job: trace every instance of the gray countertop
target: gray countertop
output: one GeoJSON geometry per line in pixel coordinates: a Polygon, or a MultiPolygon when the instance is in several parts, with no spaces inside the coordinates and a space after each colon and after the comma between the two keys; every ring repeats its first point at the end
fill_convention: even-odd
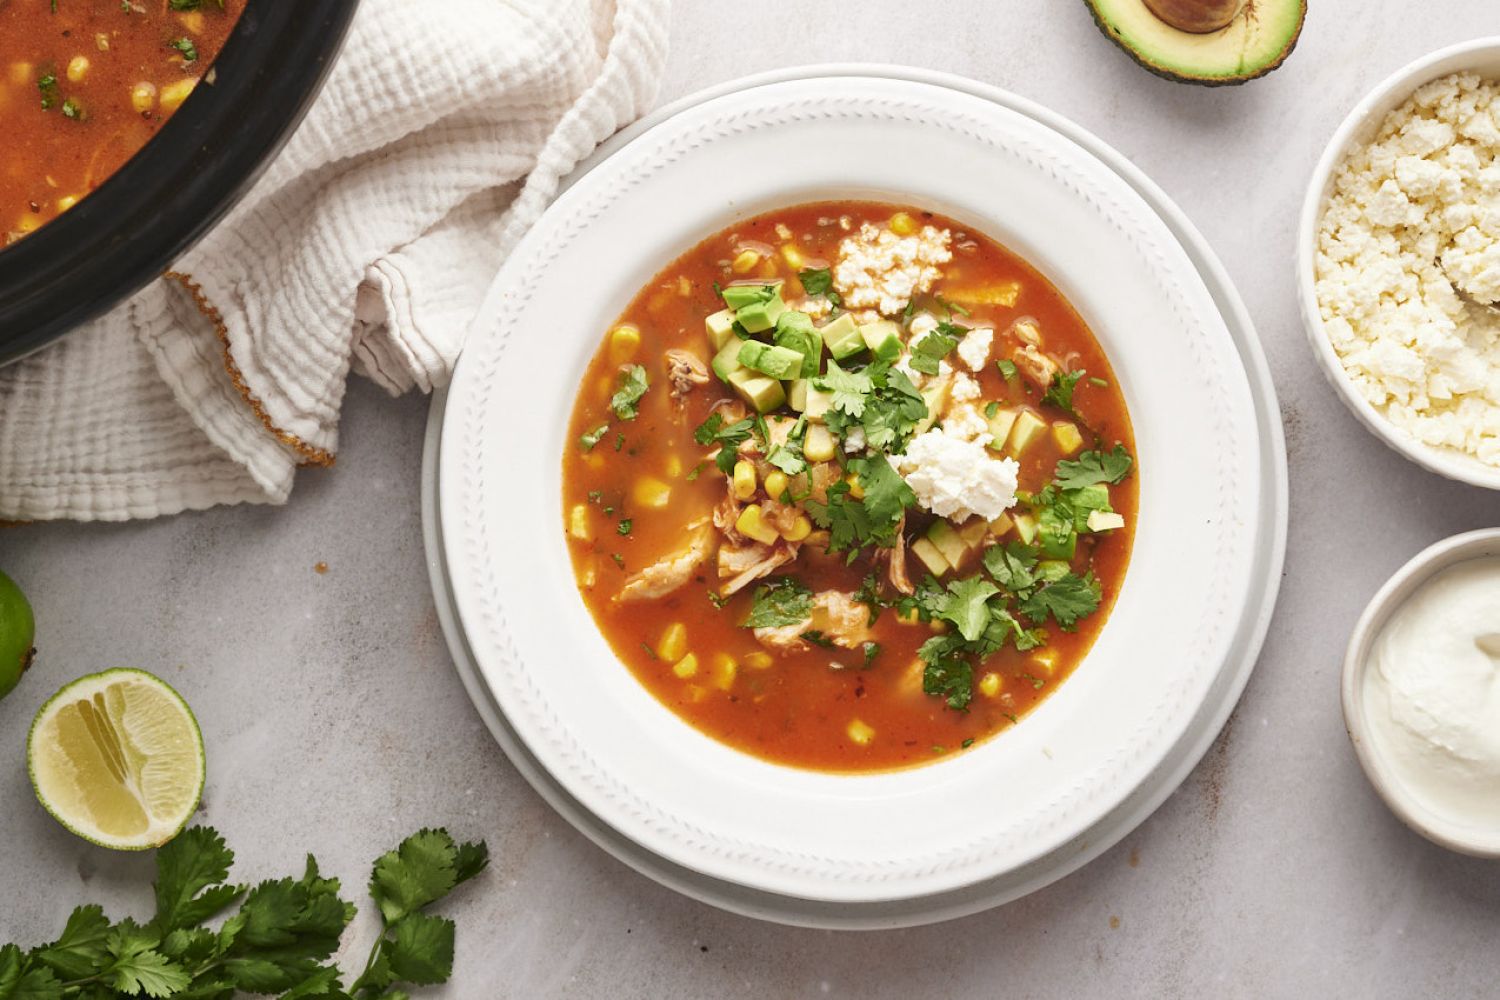
{"type": "MultiPolygon", "coordinates": [[[[490,840],[494,867],[445,908],[459,922],[457,974],[442,997],[762,997],[1492,995],[1500,964],[1500,866],[1450,854],[1412,835],[1387,812],[1365,781],[1341,728],[1337,667],[1348,632],[1368,596],[1410,555],[1441,536],[1500,523],[1500,497],[1425,474],[1376,442],[1329,393],[1302,338],[1292,271],[1294,223],[1309,172],[1336,123],[1377,80],[1430,49],[1500,29],[1492,0],[1317,0],[1297,52],[1278,73],[1245,87],[1213,90],[1164,83],[1135,67],[1096,32],[1079,0],[773,1],[734,9],[710,0],[678,0],[664,100],[746,73],[816,61],[890,61],[954,71],[1011,89],[1073,118],[1125,152],[1179,202],[1223,258],[1257,322],[1280,393],[1291,464],[1291,530],[1284,588],[1266,649],[1230,725],[1181,790],[1125,841],[1079,872],[1019,902],[960,922],[899,932],[836,935],[755,923],[673,895],[606,856],[550,811],[511,768],[480,722],[450,665],[429,594],[420,534],[418,477],[425,398],[388,399],[365,383],[351,387],[336,469],[303,472],[287,507],[226,509],[128,525],[33,525],[0,531],[0,565],[25,585],[39,616],[39,665],[0,709],[0,942],[50,939],[76,903],[97,899],[115,916],[149,913],[150,856],[116,856],[68,836],[34,804],[22,762],[26,725],[43,699],[67,679],[112,665],[144,666],[178,686],[203,723],[210,763],[203,815],[236,847],[241,880],[290,874],[310,849],[361,903],[370,861],[411,830],[431,823],[490,840]]],[[[363,915],[344,945],[345,966],[359,962],[371,933],[363,915]]]]}

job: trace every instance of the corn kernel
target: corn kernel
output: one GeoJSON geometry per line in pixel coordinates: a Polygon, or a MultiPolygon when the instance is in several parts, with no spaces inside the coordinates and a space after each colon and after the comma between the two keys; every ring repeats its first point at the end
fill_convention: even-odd
{"type": "Polygon", "coordinates": [[[631,324],[623,324],[613,330],[610,336],[609,355],[611,362],[616,365],[624,363],[635,355],[641,344],[641,334],[639,328],[631,324]]]}
{"type": "Polygon", "coordinates": [[[765,490],[768,496],[778,500],[786,493],[788,486],[787,476],[782,472],[778,470],[767,474],[764,481],[765,490]]]}
{"type": "Polygon", "coordinates": [[[695,675],[698,670],[698,660],[695,654],[688,653],[677,661],[672,668],[674,674],[681,679],[686,679],[695,675]]]}
{"type": "Polygon", "coordinates": [[[693,282],[685,276],[681,276],[678,280],[678,295],[685,298],[691,296],[693,289],[693,282]]]}
{"type": "Polygon", "coordinates": [[[788,541],[795,542],[803,541],[811,534],[812,528],[810,520],[804,515],[799,515],[795,520],[790,528],[783,533],[783,537],[788,541]]]}
{"type": "Polygon", "coordinates": [[[848,725],[846,731],[848,736],[853,743],[864,747],[872,741],[875,735],[875,729],[858,719],[854,719],[848,725]]]}
{"type": "Polygon", "coordinates": [[[979,691],[986,697],[994,698],[1000,693],[1003,687],[1003,679],[999,674],[994,672],[983,675],[978,684],[979,691]]]}
{"type": "Polygon", "coordinates": [[[146,81],[142,81],[134,85],[131,90],[131,102],[134,109],[141,114],[151,111],[156,105],[158,91],[154,84],[146,81]]]}
{"type": "Polygon", "coordinates": [[[814,462],[831,461],[834,457],[835,451],[834,442],[830,431],[823,424],[814,424],[808,427],[803,446],[804,455],[807,460],[814,462]]]}
{"type": "Polygon", "coordinates": [[[946,634],[949,630],[949,624],[944,620],[934,618],[928,625],[930,631],[935,634],[946,634]]]}
{"type": "Polygon", "coordinates": [[[734,658],[724,653],[716,653],[712,659],[711,670],[713,684],[721,690],[727,691],[732,687],[737,674],[738,664],[734,658]]]}
{"type": "Polygon", "coordinates": [[[185,78],[166,85],[160,90],[160,102],[163,109],[169,112],[174,111],[183,103],[192,92],[199,81],[195,78],[185,78]]]}
{"type": "Polygon", "coordinates": [[[10,65],[9,72],[10,81],[15,84],[25,84],[31,81],[33,67],[30,62],[15,62],[10,65]]]}
{"type": "Polygon", "coordinates": [[[652,476],[641,476],[636,481],[633,487],[632,494],[636,503],[646,508],[659,509],[666,507],[670,500],[671,494],[671,487],[666,483],[652,476]]]}
{"type": "Polygon", "coordinates": [[[665,472],[668,478],[677,478],[681,476],[683,471],[683,466],[682,459],[675,452],[668,455],[664,465],[665,472]]]}
{"type": "Polygon", "coordinates": [[[82,82],[87,76],[90,64],[89,59],[81,54],[71,59],[66,69],[66,76],[71,82],[78,83],[82,82]]]}
{"type": "Polygon", "coordinates": [[[597,566],[590,563],[581,575],[580,581],[585,589],[592,589],[595,585],[597,581],[597,566]]]}
{"type": "Polygon", "coordinates": [[[1032,664],[1042,673],[1050,677],[1056,669],[1057,655],[1053,650],[1042,650],[1032,655],[1030,659],[1032,664]]]}
{"type": "Polygon", "coordinates": [[[95,34],[95,38],[96,48],[100,51],[108,51],[110,48],[110,38],[108,34],[100,32],[95,34]]]}
{"type": "Polygon", "coordinates": [[[864,498],[865,494],[857,475],[851,474],[846,477],[846,481],[850,488],[849,495],[852,499],[861,500],[864,498]]]}
{"type": "Polygon", "coordinates": [[[736,461],[732,475],[733,492],[736,498],[742,500],[750,500],[754,495],[757,488],[755,465],[747,460],[736,461]]]}
{"type": "Polygon", "coordinates": [[[56,205],[57,212],[64,212],[76,205],[79,199],[77,195],[67,195],[57,200],[56,205]]]}
{"type": "Polygon", "coordinates": [[[190,33],[201,33],[204,26],[204,19],[202,13],[197,11],[189,11],[179,14],[179,20],[190,33]]]}
{"type": "Polygon", "coordinates": [[[573,538],[583,541],[589,541],[592,536],[589,521],[587,506],[581,503],[574,505],[571,509],[569,519],[569,533],[573,538]]]}
{"type": "Polygon", "coordinates": [[[805,263],[805,259],[797,246],[791,243],[785,243],[780,249],[782,257],[789,267],[799,271],[803,269],[805,263]]]}
{"type": "Polygon", "coordinates": [[[766,280],[775,279],[779,274],[778,266],[774,257],[764,259],[757,273],[759,277],[766,280]]]}
{"type": "Polygon", "coordinates": [[[1083,446],[1083,438],[1076,424],[1070,421],[1055,421],[1052,426],[1051,431],[1054,442],[1064,454],[1071,455],[1078,451],[1083,446]]]}
{"type": "Polygon", "coordinates": [[[658,643],[657,652],[662,659],[671,662],[676,662],[682,659],[687,653],[687,633],[685,625],[680,622],[673,622],[664,631],[658,643]]]}
{"type": "Polygon", "coordinates": [[[752,669],[761,670],[770,668],[774,664],[774,659],[770,654],[763,651],[755,651],[745,655],[742,660],[745,666],[752,669]]]}
{"type": "Polygon", "coordinates": [[[745,249],[734,258],[731,264],[731,270],[738,274],[745,274],[752,270],[761,260],[761,255],[753,249],[745,249]]]}
{"type": "Polygon", "coordinates": [[[583,461],[586,466],[592,470],[599,471],[603,469],[605,463],[605,459],[603,455],[596,452],[593,452],[583,456],[583,461]]]}
{"type": "Polygon", "coordinates": [[[691,703],[701,703],[709,695],[707,689],[697,684],[686,684],[683,689],[683,694],[686,700],[691,703]]]}
{"type": "Polygon", "coordinates": [[[742,535],[767,545],[773,544],[779,539],[780,535],[776,528],[764,520],[761,506],[754,504],[749,504],[744,508],[736,522],[736,528],[742,535]]]}
{"type": "Polygon", "coordinates": [[[889,229],[898,236],[908,236],[917,232],[918,227],[915,219],[906,212],[898,212],[892,216],[889,222],[889,229]]]}

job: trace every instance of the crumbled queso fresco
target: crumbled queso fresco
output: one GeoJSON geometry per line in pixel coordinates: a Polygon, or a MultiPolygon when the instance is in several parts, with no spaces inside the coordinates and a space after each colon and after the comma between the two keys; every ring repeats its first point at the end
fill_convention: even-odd
{"type": "Polygon", "coordinates": [[[941,275],[939,266],[952,260],[950,231],[928,225],[909,236],[899,236],[884,227],[865,222],[857,233],[841,241],[833,274],[834,285],[848,310],[874,310],[885,316],[898,316],[913,297],[929,290],[941,275]]]}
{"type": "Polygon", "coordinates": [[[961,521],[975,515],[991,521],[1014,505],[1020,465],[1013,458],[995,458],[995,453],[987,448],[988,424],[972,405],[962,404],[949,411],[941,429],[931,429],[913,438],[904,454],[895,457],[897,470],[916,495],[921,506],[941,516],[961,521]]]}
{"type": "Polygon", "coordinates": [[[1500,84],[1464,73],[1429,83],[1385,119],[1372,143],[1351,153],[1339,170],[1319,228],[1316,266],[1317,294],[1326,333],[1358,391],[1389,420],[1428,445],[1462,450],[1490,465],[1500,466],[1500,317],[1480,304],[1500,302],[1500,84]]]}

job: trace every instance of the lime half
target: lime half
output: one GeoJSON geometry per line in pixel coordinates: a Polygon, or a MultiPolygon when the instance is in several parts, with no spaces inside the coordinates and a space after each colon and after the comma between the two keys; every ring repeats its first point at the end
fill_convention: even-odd
{"type": "Polygon", "coordinates": [[[147,672],[131,669],[114,669],[78,679],[62,688],[38,711],[28,738],[28,767],[39,802],[71,832],[108,848],[127,850],[154,848],[171,840],[189,821],[199,802],[205,778],[205,758],[200,730],[188,705],[169,685],[147,672]]]}

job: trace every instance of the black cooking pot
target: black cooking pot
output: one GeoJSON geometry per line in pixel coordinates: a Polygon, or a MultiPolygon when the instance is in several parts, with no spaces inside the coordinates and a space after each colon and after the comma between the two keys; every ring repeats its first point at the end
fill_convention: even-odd
{"type": "Polygon", "coordinates": [[[246,7],[214,64],[215,82],[196,89],[146,146],[112,176],[70,210],[0,252],[0,365],[48,344],[81,323],[98,316],[157,277],[237,203],[308,110],[340,48],[359,0],[247,0],[246,7]]]}

